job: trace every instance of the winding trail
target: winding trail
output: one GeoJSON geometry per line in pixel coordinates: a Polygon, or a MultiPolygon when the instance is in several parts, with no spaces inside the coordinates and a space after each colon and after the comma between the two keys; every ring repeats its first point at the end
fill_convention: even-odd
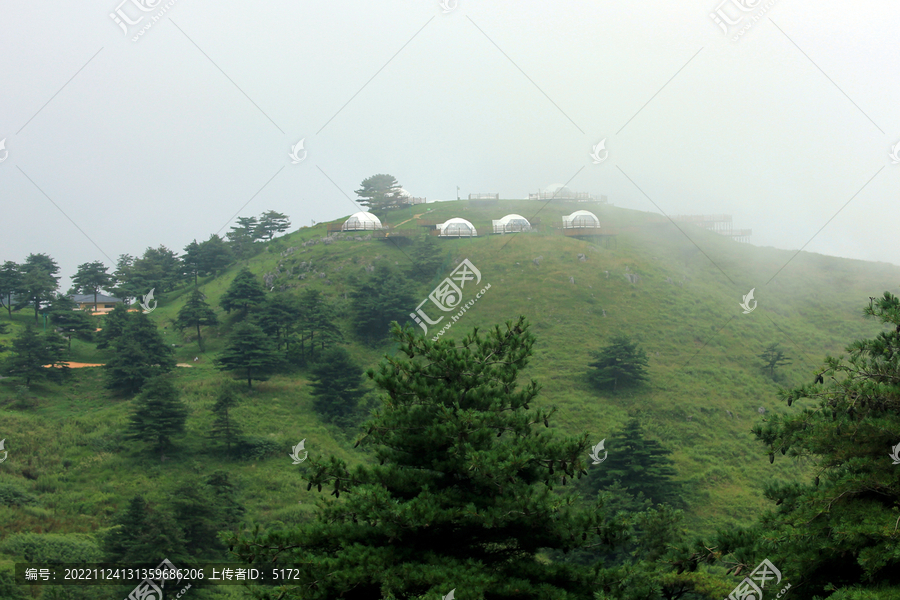
{"type": "Polygon", "coordinates": [[[428,212],[430,212],[430,210],[428,210],[424,213],[414,215],[410,218],[398,224],[393,226],[393,228],[399,227],[401,225],[405,224],[405,223],[422,216],[428,212]]]}

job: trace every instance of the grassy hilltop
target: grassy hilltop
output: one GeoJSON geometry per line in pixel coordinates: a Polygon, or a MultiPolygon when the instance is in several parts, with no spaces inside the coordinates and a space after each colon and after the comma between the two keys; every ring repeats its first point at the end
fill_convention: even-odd
{"type": "MultiPolygon", "coordinates": [[[[466,201],[413,206],[391,212],[386,220],[402,229],[419,230],[415,215],[434,223],[458,216],[470,220],[482,235],[476,238],[440,240],[451,257],[446,273],[467,257],[491,288],[444,336],[454,338],[525,314],[538,340],[526,374],[544,385],[538,401],[561,408],[555,425],[570,434],[588,431],[596,442],[609,437],[632,414],[639,414],[649,435],[671,449],[689,508],[687,526],[696,534],[753,521],[764,505],[760,489],[767,480],[804,476],[804,465],[781,459],[772,465],[749,429],[770,414],[801,410],[801,402],[789,408],[776,400],[776,389],[811,382],[825,355],[840,355],[851,340],[876,335],[881,326],[860,316],[868,297],[898,291],[900,267],[743,244],[685,223],[672,224],[647,213],[598,204],[566,205],[510,200],[491,206],[475,206],[466,201]],[[616,394],[600,394],[585,379],[589,354],[617,334],[628,334],[648,353],[650,383],[616,394]],[[619,231],[613,244],[564,237],[558,230],[561,216],[581,208],[593,211],[606,229],[619,231]],[[512,212],[541,219],[537,232],[490,236],[491,221],[512,212]],[[794,362],[780,369],[778,382],[762,371],[756,356],[776,342],[794,362]],[[754,287],[757,309],[744,315],[738,302],[754,287]],[[626,279],[626,272],[640,277],[635,284],[626,279]]],[[[224,376],[212,367],[232,321],[218,306],[219,299],[243,265],[274,289],[318,289],[341,309],[339,322],[354,360],[372,367],[390,347],[371,348],[356,341],[349,304],[350,280],[378,259],[409,265],[403,244],[348,234],[322,242],[328,224],[319,224],[259,245],[259,252],[215,278],[200,278],[200,288],[220,315],[220,326],[205,330],[206,352],[201,354],[187,329],[182,337],[172,323],[193,285],[163,295],[151,317],[176,349],[178,383],[189,410],[186,435],[178,440],[180,451],[163,462],[123,439],[122,432],[130,411],[130,400],[113,397],[103,386],[101,368],[73,369],[69,384],[35,384],[26,392],[14,378],[0,379],[0,439],[5,438],[9,459],[0,466],[0,492],[15,489],[27,494],[28,501],[13,505],[0,501],[0,529],[5,537],[14,533],[99,534],[135,493],[153,495],[175,481],[190,480],[219,468],[230,472],[251,522],[294,524],[309,518],[316,491],[309,492],[287,457],[291,447],[305,437],[310,456],[337,455],[350,462],[366,461],[366,455],[352,448],[354,436],[319,420],[303,374],[277,375],[257,385],[234,413],[247,435],[269,441],[278,453],[237,463],[218,456],[205,434],[212,421],[210,409],[215,381],[224,376]]],[[[112,356],[91,344],[72,340],[71,361],[102,364],[112,356]]],[[[25,310],[13,314],[11,332],[0,337],[6,343],[34,317],[25,310]]],[[[0,541],[0,562],[12,560],[0,541]]],[[[425,299],[432,286],[422,284],[419,299],[425,299]]]]}

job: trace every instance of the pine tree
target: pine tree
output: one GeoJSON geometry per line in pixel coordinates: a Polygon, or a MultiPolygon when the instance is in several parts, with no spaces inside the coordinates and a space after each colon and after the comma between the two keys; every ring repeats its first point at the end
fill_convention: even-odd
{"type": "Polygon", "coordinates": [[[116,346],[114,355],[104,366],[106,373],[106,387],[122,395],[132,395],[138,393],[145,382],[157,375],[158,371],[152,364],[147,361],[145,354],[138,344],[131,340],[121,340],[116,346]]]}
{"type": "Polygon", "coordinates": [[[227,548],[218,538],[218,532],[226,528],[229,524],[224,522],[221,506],[214,489],[204,482],[200,485],[195,481],[187,481],[176,487],[173,491],[170,507],[175,521],[184,535],[186,549],[193,559],[207,560],[224,559],[227,548]]]}
{"type": "Polygon", "coordinates": [[[94,295],[94,311],[97,311],[97,296],[101,288],[105,289],[112,283],[113,277],[107,273],[108,268],[101,261],[93,261],[95,262],[86,263],[79,265],[77,273],[72,277],[73,287],[77,293],[90,294],[94,295]]]}
{"type": "Polygon", "coordinates": [[[184,534],[169,511],[153,507],[142,495],[136,495],[129,503],[127,508],[116,518],[113,528],[106,534],[103,546],[107,562],[118,564],[151,564],[155,566],[167,558],[179,567],[190,559],[185,547],[184,534]]]}
{"type": "Polygon", "coordinates": [[[57,293],[46,312],[50,322],[67,338],[69,351],[71,347],[71,337],[74,336],[84,341],[92,341],[95,327],[93,319],[83,311],[76,310],[77,305],[70,297],[57,293]]]}
{"type": "Polygon", "coordinates": [[[113,357],[105,364],[107,387],[120,393],[131,394],[137,393],[149,378],[165,374],[174,369],[176,364],[171,347],[167,345],[153,322],[141,312],[127,313],[127,321],[121,334],[115,340],[115,351],[113,357]]]}
{"type": "Polygon", "coordinates": [[[65,361],[66,347],[65,340],[53,332],[39,333],[34,326],[28,326],[14,339],[11,347],[12,353],[6,360],[6,370],[8,375],[24,378],[26,387],[34,380],[41,380],[62,381],[69,373],[69,368],[65,361]]]}
{"type": "MultiPolygon", "coordinates": [[[[292,531],[257,534],[236,541],[234,551],[239,557],[300,567],[301,580],[282,597],[308,599],[439,598],[454,588],[460,598],[537,598],[553,600],[594,598],[594,591],[617,592],[636,583],[634,576],[573,565],[548,564],[537,557],[540,548],[568,551],[590,545],[612,544],[623,525],[605,520],[600,507],[577,511],[571,494],[560,499],[552,490],[557,484],[565,485],[588,468],[588,436],[560,439],[544,429],[555,410],[531,406],[540,388],[534,380],[519,388],[517,373],[527,365],[534,341],[523,318],[482,336],[476,331],[457,345],[449,340],[429,341],[410,329],[393,328],[400,350],[397,358],[386,357],[378,369],[367,372],[386,395],[358,443],[373,444],[380,466],[358,466],[352,474],[343,459],[310,460],[304,475],[309,487],[332,486],[336,502],[320,502],[319,518],[292,531]]],[[[639,583],[655,585],[646,578],[639,583]]]]}
{"type": "Polygon", "coordinates": [[[352,359],[348,351],[340,346],[328,350],[320,356],[319,361],[311,368],[311,384],[314,409],[328,421],[349,424],[358,406],[364,391],[360,389],[363,383],[363,371],[352,359]]]}
{"type": "Polygon", "coordinates": [[[57,289],[59,280],[58,274],[60,270],[56,261],[47,254],[29,254],[24,263],[18,268],[21,275],[19,291],[24,301],[20,305],[31,304],[35,309],[35,323],[39,322],[38,317],[42,304],[49,301],[57,289]]]}
{"type": "Polygon", "coordinates": [[[378,343],[387,335],[392,321],[402,322],[407,320],[410,308],[416,304],[412,282],[395,267],[383,262],[375,264],[375,271],[366,279],[357,285],[350,295],[354,314],[354,321],[359,337],[370,344],[378,343]]]}
{"type": "Polygon", "coordinates": [[[283,292],[277,292],[266,296],[265,300],[258,311],[259,325],[270,338],[274,339],[278,350],[287,349],[291,338],[299,326],[301,311],[298,298],[294,295],[283,292]]]}
{"type": "Polygon", "coordinates": [[[154,449],[162,454],[172,446],[172,438],[184,432],[188,409],[180,399],[178,390],[168,378],[156,377],[146,382],[141,393],[135,400],[135,409],[131,416],[126,436],[129,439],[152,443],[154,449]]]}
{"type": "Polygon", "coordinates": [[[135,258],[127,254],[123,254],[118,258],[116,269],[112,276],[112,286],[111,292],[123,300],[123,304],[130,304],[129,300],[136,299],[139,295],[146,294],[148,290],[140,289],[135,281],[134,274],[134,266],[135,258]]]}
{"type": "Polygon", "coordinates": [[[377,212],[399,204],[401,196],[401,187],[396,178],[388,174],[376,174],[365,179],[361,184],[361,189],[354,191],[361,199],[360,204],[367,206],[368,210],[377,212]]]}
{"type": "Polygon", "coordinates": [[[22,286],[22,276],[21,267],[16,263],[12,261],[5,261],[0,269],[0,307],[5,307],[11,320],[12,304],[12,296],[20,290],[22,286]]]}
{"type": "Polygon", "coordinates": [[[202,261],[200,245],[195,238],[192,242],[185,246],[184,250],[185,254],[180,258],[187,274],[193,276],[194,280],[194,285],[197,286],[202,261]]]}
{"type": "Polygon", "coordinates": [[[248,389],[252,387],[252,380],[265,381],[266,375],[277,369],[282,362],[269,338],[265,334],[260,327],[252,323],[240,323],[233,330],[226,348],[216,361],[217,368],[224,371],[241,371],[245,374],[248,385],[248,389]]]}
{"type": "Polygon", "coordinates": [[[223,381],[218,388],[215,402],[211,409],[215,416],[209,432],[209,437],[225,442],[227,453],[231,456],[232,444],[236,443],[241,433],[241,428],[235,421],[232,409],[238,405],[240,399],[236,382],[228,381],[223,381]]]}
{"type": "Polygon", "coordinates": [[[147,248],[142,256],[134,260],[128,271],[128,282],[134,289],[139,290],[138,295],[145,295],[153,288],[157,297],[173,289],[185,279],[184,266],[175,252],[162,245],[157,248],[147,248]]]}
{"type": "Polygon", "coordinates": [[[214,326],[218,324],[217,316],[212,308],[205,301],[204,295],[198,290],[194,290],[191,294],[184,306],[180,309],[174,322],[174,326],[181,332],[186,328],[196,328],[198,346],[202,353],[203,347],[201,332],[201,326],[214,326]]]}
{"type": "Polygon", "coordinates": [[[648,360],[645,352],[626,335],[618,335],[613,337],[608,345],[599,351],[591,353],[594,360],[587,365],[595,370],[588,372],[588,378],[595,387],[601,390],[615,391],[620,387],[635,385],[647,380],[646,367],[648,360]]]}
{"type": "Polygon", "coordinates": [[[103,321],[101,329],[97,334],[97,349],[106,349],[121,336],[129,322],[130,313],[124,303],[120,303],[115,306],[113,310],[108,313],[103,317],[103,321]]]}
{"type": "Polygon", "coordinates": [[[900,453],[900,358],[900,299],[886,291],[883,297],[871,299],[863,314],[889,326],[874,338],[854,341],[846,347],[849,357],[826,357],[816,382],[777,392],[779,397],[789,407],[798,402],[800,410],[770,417],[753,429],[756,436],[764,445],[769,463],[785,454],[813,467],[812,477],[805,482],[774,482],[766,486],[763,495],[775,505],[752,527],[721,532],[713,544],[696,543],[695,560],[710,553],[703,548],[717,548],[712,558],[742,574],[732,580],[733,586],[764,558],[768,558],[791,582],[802,581],[801,597],[835,600],[900,598],[900,554],[898,550],[897,517],[900,506],[900,469],[892,455],[900,453]]]}
{"type": "Polygon", "coordinates": [[[216,234],[211,234],[209,239],[199,244],[200,256],[199,266],[201,274],[217,275],[229,265],[233,258],[228,246],[224,240],[216,234]]]}
{"type": "Polygon", "coordinates": [[[258,237],[262,239],[271,240],[277,234],[287,231],[290,226],[290,221],[287,215],[274,211],[270,210],[263,213],[260,218],[255,231],[258,237]]]}
{"type": "Polygon", "coordinates": [[[20,287],[17,291],[21,293],[23,302],[20,301],[19,305],[31,304],[35,312],[35,323],[37,325],[42,304],[50,301],[58,287],[59,278],[57,275],[59,268],[55,260],[45,254],[30,254],[20,268],[21,278],[19,282],[20,287]]]}
{"type": "Polygon", "coordinates": [[[603,489],[609,489],[617,482],[634,497],[641,493],[653,503],[668,503],[677,507],[681,507],[680,485],[672,480],[677,475],[670,457],[671,452],[656,441],[646,438],[640,422],[637,418],[631,418],[622,429],[612,434],[607,438],[604,446],[608,455],[598,468],[590,470],[589,475],[581,481],[588,496],[594,496],[603,489]]]}
{"type": "Polygon", "coordinates": [[[236,276],[225,293],[220,298],[221,307],[229,313],[233,310],[238,310],[241,320],[246,316],[250,308],[262,304],[265,299],[265,292],[262,286],[248,268],[244,267],[236,276]]]}
{"type": "Polygon", "coordinates": [[[343,340],[343,336],[335,321],[337,317],[335,308],[321,294],[318,290],[305,289],[298,298],[297,308],[299,315],[297,329],[300,335],[300,364],[306,364],[308,360],[315,360],[319,351],[343,340]]]}
{"type": "Polygon", "coordinates": [[[423,235],[415,240],[411,248],[410,254],[413,261],[408,271],[409,278],[421,283],[429,283],[439,276],[442,268],[447,260],[448,254],[435,237],[430,235],[423,235]]]}
{"type": "Polygon", "coordinates": [[[255,241],[259,238],[258,225],[256,217],[241,217],[237,218],[237,225],[231,227],[226,236],[229,242],[232,253],[239,259],[248,258],[253,252],[253,246],[255,241]]]}
{"type": "Polygon", "coordinates": [[[204,481],[213,490],[215,501],[219,510],[219,522],[227,526],[231,526],[238,523],[246,512],[244,506],[239,502],[237,488],[230,480],[227,472],[222,470],[216,470],[204,481]]]}
{"type": "Polygon", "coordinates": [[[775,369],[791,363],[792,359],[786,358],[783,351],[774,343],[767,346],[764,352],[757,356],[762,362],[763,369],[768,370],[772,378],[775,379],[775,369]]]}

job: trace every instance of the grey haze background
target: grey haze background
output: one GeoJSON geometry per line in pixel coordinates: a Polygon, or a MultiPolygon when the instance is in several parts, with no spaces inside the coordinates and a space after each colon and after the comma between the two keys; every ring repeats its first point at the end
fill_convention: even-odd
{"type": "Polygon", "coordinates": [[[898,264],[900,237],[895,236],[900,170],[887,155],[900,138],[900,55],[897,51],[900,5],[894,0],[861,3],[779,1],[737,42],[730,40],[709,17],[719,0],[458,2],[457,9],[443,14],[438,0],[201,2],[180,0],[135,43],[108,17],[120,1],[25,3],[3,0],[0,4],[0,139],[5,137],[9,158],[0,165],[1,260],[22,261],[29,253],[48,252],[61,263],[64,290],[79,263],[100,259],[112,268],[118,255],[163,244],[179,252],[192,240],[227,231],[233,215],[252,216],[270,208],[290,215],[294,228],[356,212],[353,192],[367,175],[390,172],[414,195],[447,200],[473,192],[499,192],[502,198],[519,198],[553,183],[608,196],[614,205],[659,213],[730,213],[736,228],[753,228],[752,243],[797,250],[811,239],[806,251],[898,264]],[[595,166],[587,153],[604,137],[610,159],[595,166]],[[303,137],[308,159],[293,166],[287,152],[303,137]]]}

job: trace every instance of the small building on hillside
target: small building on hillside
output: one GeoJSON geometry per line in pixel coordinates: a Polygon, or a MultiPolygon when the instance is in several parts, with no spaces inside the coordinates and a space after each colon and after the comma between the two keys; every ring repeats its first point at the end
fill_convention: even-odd
{"type": "Polygon", "coordinates": [[[569,229],[600,228],[600,222],[596,215],[586,210],[580,210],[572,213],[572,214],[562,217],[563,225],[563,229],[569,229]]]}
{"type": "Polygon", "coordinates": [[[462,218],[452,218],[441,224],[437,224],[436,227],[439,230],[438,237],[477,237],[477,231],[473,225],[467,220],[462,218]]]}
{"type": "Polygon", "coordinates": [[[106,313],[110,312],[119,304],[123,302],[121,299],[100,294],[97,294],[96,312],[94,309],[94,294],[76,294],[68,296],[77,304],[76,310],[81,310],[99,313],[106,313]]]}
{"type": "Polygon", "coordinates": [[[368,212],[362,211],[353,214],[345,221],[341,228],[342,231],[368,231],[381,230],[383,227],[379,218],[373,214],[368,212]]]}
{"type": "Polygon", "coordinates": [[[494,234],[500,234],[520,232],[531,231],[531,225],[527,219],[517,214],[509,214],[498,220],[492,220],[493,230],[494,234]]]}

